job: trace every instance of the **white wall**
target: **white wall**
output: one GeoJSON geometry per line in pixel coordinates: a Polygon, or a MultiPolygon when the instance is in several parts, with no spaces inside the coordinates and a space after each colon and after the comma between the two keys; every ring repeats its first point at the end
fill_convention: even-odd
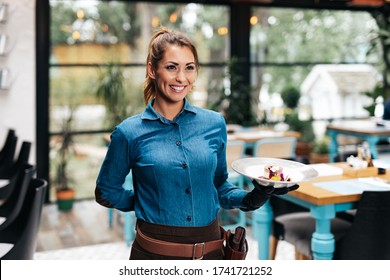
{"type": "Polygon", "coordinates": [[[9,91],[0,91],[0,147],[2,147],[8,128],[14,128],[18,137],[18,144],[17,153],[22,141],[28,141],[32,142],[32,148],[30,158],[30,163],[35,163],[35,151],[36,147],[35,142],[36,123],[35,114],[36,86],[35,63],[35,1],[31,0],[6,0],[1,2],[8,3],[9,7],[8,21],[0,24],[0,32],[9,36],[9,41],[11,49],[9,53],[6,57],[0,57],[0,68],[9,68],[11,84],[9,91]]]}

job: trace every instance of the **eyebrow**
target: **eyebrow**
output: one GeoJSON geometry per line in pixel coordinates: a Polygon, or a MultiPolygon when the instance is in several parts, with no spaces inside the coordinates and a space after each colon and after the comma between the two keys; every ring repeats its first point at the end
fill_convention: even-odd
{"type": "MultiPolygon", "coordinates": [[[[172,61],[168,61],[165,63],[171,63],[175,65],[179,65],[179,63],[172,61]]],[[[194,63],[196,62],[190,62],[186,63],[186,65],[196,64],[194,63]]]]}

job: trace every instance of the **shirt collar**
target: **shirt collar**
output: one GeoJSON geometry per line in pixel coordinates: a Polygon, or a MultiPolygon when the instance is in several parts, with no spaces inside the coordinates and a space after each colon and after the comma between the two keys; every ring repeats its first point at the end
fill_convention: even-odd
{"type": "MultiPolygon", "coordinates": [[[[150,120],[156,120],[160,119],[163,123],[167,122],[167,120],[156,112],[153,107],[154,99],[150,101],[142,114],[141,119],[150,120]]],[[[184,101],[184,105],[181,111],[175,119],[176,120],[182,115],[184,111],[190,112],[194,114],[196,114],[196,107],[191,105],[187,98],[185,98],[184,101]]]]}

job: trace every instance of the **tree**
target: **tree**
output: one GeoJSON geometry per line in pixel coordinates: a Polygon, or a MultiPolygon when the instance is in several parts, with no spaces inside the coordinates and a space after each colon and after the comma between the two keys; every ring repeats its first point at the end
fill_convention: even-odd
{"type": "MultiPolygon", "coordinates": [[[[264,14],[264,9],[255,9],[253,13],[261,19],[260,23],[252,27],[252,39],[251,48],[257,50],[252,55],[253,61],[259,63],[270,63],[270,66],[254,68],[259,73],[252,76],[265,75],[269,77],[267,82],[270,92],[280,92],[287,85],[299,86],[310,71],[310,64],[325,63],[365,63],[364,54],[369,47],[369,40],[370,26],[368,22],[373,20],[368,12],[344,11],[288,9],[270,8],[264,14]],[[295,67],[285,67],[284,64],[293,64],[295,67]],[[309,67],[300,67],[301,64],[307,64],[309,67]],[[279,62],[281,66],[272,66],[279,62]]],[[[258,93],[264,81],[260,79],[253,87],[258,93]]]]}
{"type": "Polygon", "coordinates": [[[372,92],[368,92],[367,95],[373,99],[373,105],[366,108],[372,116],[375,104],[375,99],[379,96],[383,96],[384,100],[390,97],[390,30],[390,4],[385,3],[381,10],[376,10],[371,12],[372,17],[374,18],[377,24],[377,28],[372,31],[374,35],[371,41],[371,47],[367,53],[369,55],[378,51],[381,55],[382,60],[379,60],[382,70],[382,82],[378,84],[376,88],[372,92]]]}
{"type": "Polygon", "coordinates": [[[252,126],[257,124],[257,120],[253,112],[247,110],[248,106],[247,101],[242,97],[250,95],[251,88],[243,83],[242,82],[242,75],[240,74],[238,64],[239,62],[237,58],[233,57],[229,62],[227,66],[227,71],[224,78],[225,83],[218,84],[218,88],[212,90],[217,98],[216,102],[212,103],[209,103],[209,107],[214,110],[222,112],[228,124],[238,124],[246,126],[252,126]]]}

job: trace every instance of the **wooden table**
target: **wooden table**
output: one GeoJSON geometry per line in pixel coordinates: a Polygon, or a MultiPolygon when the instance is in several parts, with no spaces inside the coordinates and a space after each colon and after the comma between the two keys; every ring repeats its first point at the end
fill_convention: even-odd
{"type": "Polygon", "coordinates": [[[368,142],[371,153],[374,158],[378,158],[378,154],[377,150],[376,145],[380,140],[390,138],[390,126],[386,125],[378,126],[376,121],[371,119],[367,119],[363,120],[358,120],[338,121],[328,125],[327,128],[327,133],[331,139],[329,153],[330,162],[334,162],[335,157],[338,153],[338,148],[337,135],[343,135],[356,137],[368,142]]]}
{"type": "Polygon", "coordinates": [[[227,137],[228,141],[238,141],[236,140],[242,141],[246,143],[246,148],[253,148],[256,142],[257,141],[268,138],[291,137],[295,137],[299,139],[301,135],[299,132],[291,131],[278,131],[270,129],[258,128],[248,128],[250,129],[245,129],[237,131],[233,133],[229,133],[227,137]]]}
{"type": "MultiPolygon", "coordinates": [[[[318,187],[317,183],[328,182],[334,182],[338,185],[340,180],[349,180],[357,178],[342,174],[336,175],[330,175],[328,176],[319,176],[314,180],[306,182],[302,182],[299,189],[278,197],[309,209],[311,215],[316,221],[316,229],[312,236],[312,247],[314,259],[325,260],[332,259],[335,246],[334,236],[331,231],[331,220],[335,217],[337,212],[345,211],[350,209],[354,209],[361,196],[361,193],[356,193],[342,194],[318,187]]],[[[272,209],[268,202],[264,206],[253,212],[253,224],[255,236],[258,241],[258,245],[259,259],[269,259],[269,239],[271,232],[271,225],[273,218],[272,209]]],[[[320,166],[339,167],[340,172],[343,172],[340,169],[349,167],[346,163],[335,163],[331,164],[323,164],[320,166]]],[[[387,170],[387,174],[383,175],[374,175],[377,177],[390,180],[390,170],[387,170]]],[[[312,165],[317,167],[321,165],[312,165]]],[[[333,185],[337,188],[339,186],[333,185]]]]}

